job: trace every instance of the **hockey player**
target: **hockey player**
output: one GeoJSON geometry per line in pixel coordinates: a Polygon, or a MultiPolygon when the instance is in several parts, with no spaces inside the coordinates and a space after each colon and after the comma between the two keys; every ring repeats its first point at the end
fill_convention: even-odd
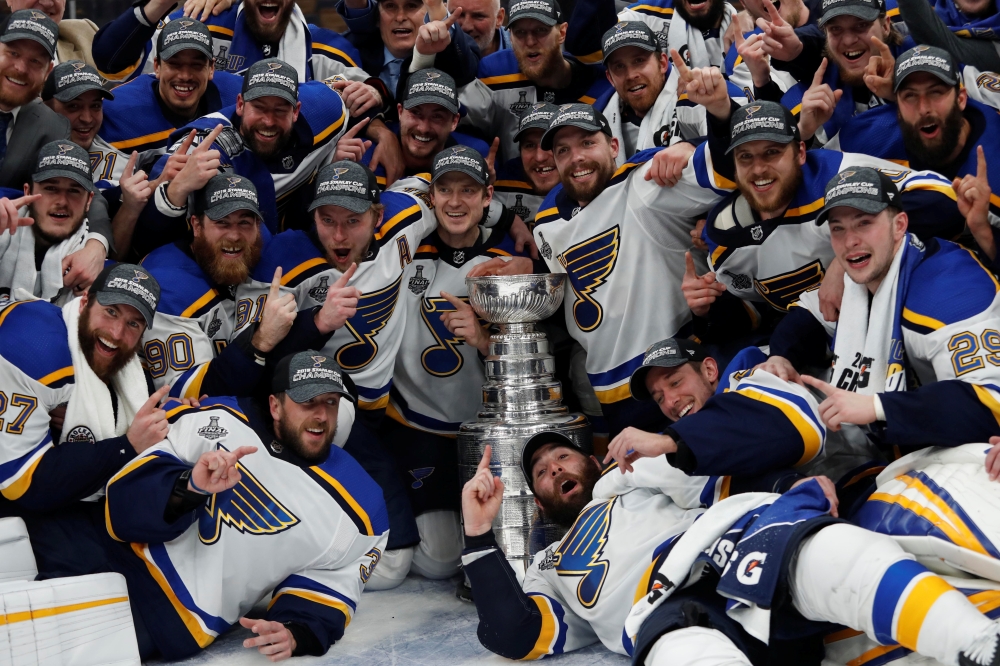
{"type": "Polygon", "coordinates": [[[693,67],[722,66],[727,49],[724,38],[736,13],[735,8],[721,0],[705,0],[699,3],[693,3],[688,0],[659,0],[651,3],[636,3],[619,12],[619,21],[640,21],[646,23],[658,36],[658,40],[665,53],[672,49],[684,54],[685,60],[693,67]]]}
{"type": "Polygon", "coordinates": [[[572,102],[593,103],[611,87],[599,66],[589,65],[562,52],[567,27],[557,0],[527,0],[510,5],[508,27],[512,40],[512,49],[497,52],[483,59],[479,66],[478,78],[460,90],[460,101],[469,109],[465,121],[490,136],[501,137],[500,154],[505,161],[517,156],[518,150],[513,138],[517,131],[518,117],[536,102],[547,102],[559,105],[572,102]]]}
{"type": "Polygon", "coordinates": [[[308,351],[284,358],[277,366],[265,414],[248,401],[222,397],[195,407],[175,406],[168,413],[169,428],[160,442],[113,477],[107,487],[106,532],[101,539],[107,553],[107,567],[126,577],[142,657],[158,654],[170,661],[193,656],[238,622],[257,635],[242,644],[276,661],[297,655],[321,655],[344,634],[385,546],[389,526],[379,488],[347,453],[332,445],[342,402],[354,400],[345,384],[346,376],[331,358],[308,351]],[[242,615],[268,592],[272,596],[263,618],[250,620],[242,615]]]}
{"type": "Polygon", "coordinates": [[[99,491],[123,465],[164,437],[167,427],[165,412],[156,406],[165,395],[164,389],[151,396],[137,354],[143,332],[151,325],[161,292],[155,279],[137,265],[119,264],[105,269],[82,297],[72,300],[61,308],[41,300],[19,301],[0,309],[0,399],[5,425],[0,442],[0,515],[62,509],[99,491]]]}
{"type": "Polygon", "coordinates": [[[840,522],[828,515],[833,505],[816,480],[807,480],[783,494],[743,493],[719,502],[713,478],[687,476],[669,465],[664,456],[637,460],[631,471],[602,473],[598,462],[559,433],[540,433],[526,443],[521,464],[542,513],[569,528],[566,536],[537,554],[520,583],[500,550],[490,526],[501,508],[504,483],[491,472],[488,446],[475,477],[463,488],[462,501],[466,547],[462,562],[476,594],[480,642],[491,651],[513,659],[533,659],[577,649],[595,642],[648,666],[700,664],[820,663],[823,657],[821,636],[833,622],[859,630],[883,644],[896,643],[951,665],[997,664],[999,629],[957,590],[910,558],[891,538],[840,522]]]}
{"type": "Polygon", "coordinates": [[[802,367],[823,365],[829,337],[836,333],[832,384],[802,375],[801,381],[821,390],[827,397],[819,407],[824,424],[836,431],[844,424],[867,426],[881,446],[906,451],[931,445],[948,446],[984,441],[1000,433],[997,420],[996,363],[992,363],[993,335],[1000,313],[997,281],[968,250],[948,241],[933,239],[922,242],[908,231],[908,215],[897,207],[900,195],[889,177],[868,168],[844,170],[828,182],[824,207],[818,212],[817,223],[829,223],[832,248],[845,273],[840,325],[823,319],[815,290],[804,292],[771,338],[770,357],[763,367],[782,378],[796,380],[802,367]],[[937,418],[942,410],[962,416],[946,423],[937,418]],[[948,283],[961,284],[962,299],[955,299],[948,283]]]}
{"type": "Polygon", "coordinates": [[[85,150],[89,151],[94,143],[98,141],[98,149],[103,148],[97,134],[102,125],[104,101],[114,99],[114,95],[101,86],[101,77],[94,68],[81,61],[69,61],[55,66],[46,80],[41,93],[41,99],[48,107],[69,121],[71,130],[69,138],[85,150]]]}
{"type": "Polygon", "coordinates": [[[142,351],[150,374],[158,387],[170,385],[172,396],[196,399],[203,395],[253,395],[259,382],[266,378],[267,361],[285,350],[319,349],[351,313],[337,300],[347,279],[332,285],[321,307],[311,307],[299,312],[292,294],[278,295],[281,272],[275,270],[269,294],[252,300],[240,292],[260,258],[263,245],[261,215],[256,191],[249,179],[240,176],[216,175],[197,193],[190,223],[193,238],[161,247],[144,258],[143,265],[165,288],[155,324],[144,336],[142,351]]]}
{"type": "MultiPolygon", "coordinates": [[[[401,292],[406,334],[396,356],[388,413],[381,437],[392,456],[399,474],[407,483],[407,491],[419,532],[420,544],[411,550],[412,569],[431,579],[449,578],[458,571],[460,551],[458,458],[454,440],[462,421],[474,419],[481,406],[481,392],[485,377],[481,358],[488,354],[489,335],[467,301],[466,277],[472,268],[493,258],[520,255],[509,232],[513,214],[489,229],[481,225],[492,196],[486,161],[480,153],[463,146],[454,146],[435,156],[429,195],[437,228],[421,240],[413,258],[407,290],[401,292]]],[[[411,564],[398,556],[394,566],[383,571],[383,576],[395,575],[400,583],[411,564]]]]}
{"type": "Polygon", "coordinates": [[[537,102],[521,115],[517,132],[513,140],[518,144],[519,156],[504,163],[497,170],[497,178],[494,184],[494,198],[519,217],[531,228],[540,205],[549,191],[559,183],[559,176],[551,150],[541,149],[541,138],[558,109],[555,105],[543,102],[537,102]]]}

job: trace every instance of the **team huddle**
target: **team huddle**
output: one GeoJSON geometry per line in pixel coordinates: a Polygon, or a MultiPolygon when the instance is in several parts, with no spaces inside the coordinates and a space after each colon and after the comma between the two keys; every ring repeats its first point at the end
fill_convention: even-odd
{"type": "MultiPolygon", "coordinates": [[[[324,654],[342,638],[368,591],[394,589],[409,575],[456,580],[458,597],[477,605],[480,644],[509,659],[537,659],[599,643],[642,666],[905,663],[1000,666],[1000,199],[1000,12],[987,0],[590,0],[340,0],[333,29],[314,25],[293,0],[140,0],[104,26],[64,16],[64,0],[11,0],[0,36],[0,535],[24,530],[36,583],[110,574],[123,581],[140,658],[190,658],[239,623],[253,635],[242,644],[272,659],[324,654]],[[511,566],[492,531],[505,497],[491,447],[463,486],[455,436],[480,411],[492,330],[471,308],[467,277],[565,273],[562,311],[543,322],[567,403],[591,422],[593,449],[552,430],[528,438],[518,460],[542,522],[560,526],[562,537],[542,544],[526,571],[511,566]]],[[[0,605],[0,635],[33,617],[0,605]]],[[[0,582],[18,574],[14,556],[0,559],[0,582]]]]}

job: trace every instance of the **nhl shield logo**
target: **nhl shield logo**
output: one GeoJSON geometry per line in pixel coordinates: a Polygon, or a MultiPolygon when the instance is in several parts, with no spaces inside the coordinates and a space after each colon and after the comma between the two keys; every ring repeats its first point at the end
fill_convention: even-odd
{"type": "Polygon", "coordinates": [[[756,225],[751,228],[751,236],[754,241],[760,241],[763,237],[763,231],[761,225],[756,225]]]}
{"type": "Polygon", "coordinates": [[[465,254],[464,250],[456,250],[453,255],[453,263],[460,265],[464,263],[465,259],[465,254]]]}
{"type": "Polygon", "coordinates": [[[213,318],[209,324],[206,333],[211,338],[215,336],[221,328],[222,322],[218,315],[218,311],[216,311],[213,316],[213,318]]]}
{"type": "Polygon", "coordinates": [[[555,93],[550,91],[544,93],[544,101],[550,103],[554,103],[555,101],[555,93]]]}
{"type": "Polygon", "coordinates": [[[547,260],[551,260],[553,255],[551,246],[544,238],[540,231],[539,234],[539,238],[543,241],[539,251],[543,258],[547,260]]]}
{"type": "Polygon", "coordinates": [[[517,102],[512,103],[509,107],[510,112],[516,116],[518,116],[529,108],[530,108],[531,104],[527,99],[527,90],[522,90],[517,92],[519,93],[519,98],[517,102]]]}
{"type": "Polygon", "coordinates": [[[228,430],[218,424],[220,417],[216,416],[210,416],[210,423],[198,430],[197,434],[209,440],[216,440],[228,435],[228,430]]]}
{"type": "Polygon", "coordinates": [[[329,276],[324,276],[320,278],[320,282],[313,288],[309,289],[308,293],[311,298],[317,302],[321,302],[325,301],[329,288],[328,282],[329,276]]]}
{"type": "Polygon", "coordinates": [[[418,296],[422,294],[427,289],[430,281],[422,275],[423,267],[418,265],[416,268],[416,274],[408,281],[408,287],[411,292],[418,296]]]}
{"type": "Polygon", "coordinates": [[[86,426],[81,425],[73,428],[68,434],[65,441],[68,442],[79,442],[96,443],[96,439],[92,431],[86,426]]]}
{"type": "Polygon", "coordinates": [[[292,169],[295,163],[293,157],[289,155],[282,158],[282,167],[286,169],[292,169]]]}

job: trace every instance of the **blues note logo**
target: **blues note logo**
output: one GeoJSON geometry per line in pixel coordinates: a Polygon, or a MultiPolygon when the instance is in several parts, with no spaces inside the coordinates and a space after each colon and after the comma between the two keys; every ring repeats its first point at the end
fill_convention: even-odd
{"type": "Polygon", "coordinates": [[[572,287],[577,299],[573,306],[574,318],[578,327],[583,331],[588,332],[596,329],[603,322],[603,307],[594,297],[595,292],[605,283],[614,269],[619,250],[620,240],[620,229],[617,225],[611,229],[569,248],[565,253],[558,255],[559,260],[566,270],[572,287]]]}
{"type": "Polygon", "coordinates": [[[354,341],[339,348],[335,358],[342,368],[347,371],[357,370],[369,364],[376,356],[378,349],[375,339],[377,335],[386,325],[391,317],[397,302],[402,281],[402,274],[396,281],[384,289],[364,294],[358,301],[356,314],[346,322],[345,327],[354,337],[354,341]]]}
{"type": "Polygon", "coordinates": [[[435,468],[433,467],[425,467],[409,470],[409,474],[414,478],[414,482],[410,485],[412,489],[418,489],[424,486],[424,480],[430,476],[434,472],[435,468]]]}
{"type": "Polygon", "coordinates": [[[598,600],[609,570],[609,562],[602,557],[610,527],[612,509],[617,497],[606,502],[589,507],[579,516],[571,529],[555,551],[554,562],[557,574],[561,576],[579,576],[580,580],[577,586],[577,599],[586,608],[592,608],[598,600]]]}

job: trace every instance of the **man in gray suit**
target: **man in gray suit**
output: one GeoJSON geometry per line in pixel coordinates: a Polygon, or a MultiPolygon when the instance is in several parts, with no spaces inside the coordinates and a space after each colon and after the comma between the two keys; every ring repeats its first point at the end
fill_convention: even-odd
{"type": "MultiPolygon", "coordinates": [[[[49,142],[70,137],[70,126],[67,120],[44,105],[39,97],[45,81],[53,67],[53,57],[58,37],[58,26],[47,16],[39,10],[20,10],[12,13],[0,32],[0,187],[22,190],[29,182],[40,148],[49,142]]],[[[112,231],[106,203],[102,197],[96,196],[93,203],[90,218],[90,233],[83,248],[63,259],[64,285],[73,289],[79,296],[97,276],[112,248],[112,231]]],[[[0,234],[7,230],[9,226],[0,222],[0,234]]]]}

